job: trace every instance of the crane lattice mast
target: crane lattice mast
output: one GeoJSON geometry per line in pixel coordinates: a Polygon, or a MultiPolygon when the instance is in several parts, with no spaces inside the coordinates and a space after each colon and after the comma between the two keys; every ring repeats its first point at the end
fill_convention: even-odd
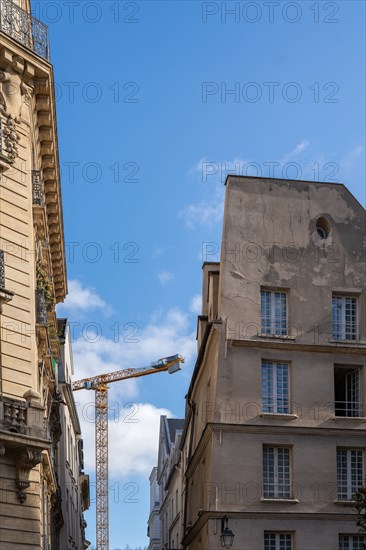
{"type": "Polygon", "coordinates": [[[108,384],[114,382],[158,373],[167,371],[171,374],[181,369],[179,364],[184,362],[183,357],[178,354],[160,359],[147,367],[137,368],[132,368],[121,370],[88,378],[73,382],[72,387],[74,391],[86,389],[95,391],[95,420],[96,472],[96,538],[97,550],[109,550],[109,496],[108,492],[109,488],[108,471],[108,384]]]}

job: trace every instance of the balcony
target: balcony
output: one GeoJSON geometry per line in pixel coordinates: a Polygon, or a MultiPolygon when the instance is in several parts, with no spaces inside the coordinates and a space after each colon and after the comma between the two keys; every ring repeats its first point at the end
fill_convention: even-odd
{"type": "Polygon", "coordinates": [[[42,176],[42,172],[39,170],[32,170],[32,193],[33,205],[38,206],[44,206],[44,193],[42,176]]]}
{"type": "Polygon", "coordinates": [[[38,404],[31,402],[22,401],[14,399],[8,397],[0,396],[0,429],[9,434],[9,441],[11,441],[10,434],[21,434],[25,436],[37,437],[44,439],[46,438],[46,429],[43,408],[38,404]]]}
{"type": "Polygon", "coordinates": [[[363,417],[364,413],[363,407],[363,403],[358,401],[335,401],[335,417],[339,417],[358,418],[363,417]]]}
{"type": "Polygon", "coordinates": [[[0,249],[0,314],[2,311],[2,306],[13,299],[14,293],[7,290],[6,291],[5,285],[6,281],[5,280],[5,258],[4,251],[0,249]]]}
{"type": "Polygon", "coordinates": [[[48,29],[46,25],[32,16],[26,11],[21,8],[11,0],[0,0],[0,31],[4,33],[49,62],[49,44],[48,29]]]}

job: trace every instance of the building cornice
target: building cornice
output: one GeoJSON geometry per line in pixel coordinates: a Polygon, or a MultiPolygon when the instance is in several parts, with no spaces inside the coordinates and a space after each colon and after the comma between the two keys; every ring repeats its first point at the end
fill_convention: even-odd
{"type": "MultiPolygon", "coordinates": [[[[27,94],[34,98],[34,105],[36,116],[35,126],[39,144],[45,196],[45,207],[47,219],[53,278],[56,302],[62,302],[67,294],[67,283],[62,206],[58,145],[53,67],[47,61],[26,48],[5,34],[1,32],[0,61],[0,69],[4,71],[11,71],[17,74],[24,89],[18,91],[21,96],[20,103],[27,94]]],[[[12,113],[9,107],[9,113],[14,120],[19,118],[19,113],[12,113]]],[[[21,116],[17,123],[21,124],[21,116]]]]}
{"type": "MultiPolygon", "coordinates": [[[[183,547],[189,546],[202,531],[209,520],[221,520],[226,514],[231,520],[244,519],[267,520],[290,521],[298,520],[311,521],[352,521],[355,526],[354,512],[346,514],[339,513],[309,512],[273,511],[257,511],[253,512],[224,510],[218,511],[202,510],[199,515],[196,521],[185,535],[182,541],[183,547]]],[[[220,536],[219,527],[217,533],[218,540],[220,536]]]]}
{"type": "Polygon", "coordinates": [[[255,434],[278,435],[288,437],[293,435],[298,436],[355,437],[360,437],[360,447],[365,447],[366,433],[366,427],[355,431],[354,427],[344,428],[292,426],[277,425],[260,425],[217,423],[207,423],[203,431],[200,439],[185,472],[186,477],[190,479],[201,460],[204,452],[208,444],[212,439],[213,435],[220,432],[233,433],[255,434]]]}
{"type": "Polygon", "coordinates": [[[260,339],[228,339],[228,344],[239,347],[246,347],[272,349],[278,349],[316,353],[346,354],[359,355],[365,355],[366,344],[362,342],[345,344],[344,342],[338,343],[316,344],[306,344],[287,339],[273,338],[265,339],[261,337],[260,339]]]}

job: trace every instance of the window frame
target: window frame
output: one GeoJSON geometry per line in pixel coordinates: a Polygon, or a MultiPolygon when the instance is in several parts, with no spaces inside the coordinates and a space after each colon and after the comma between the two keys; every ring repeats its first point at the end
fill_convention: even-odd
{"type": "MultiPolygon", "coordinates": [[[[294,532],[292,531],[265,531],[264,534],[264,550],[272,550],[271,546],[267,546],[266,543],[266,536],[274,536],[275,538],[275,549],[273,550],[294,550],[294,532]],[[280,539],[281,535],[288,536],[290,536],[290,541],[291,545],[290,548],[286,547],[286,546],[281,548],[281,541],[280,539]]],[[[270,542],[271,544],[271,541],[267,541],[270,542]]]]}
{"type": "MultiPolygon", "coordinates": [[[[262,448],[262,473],[263,485],[262,498],[266,500],[293,500],[292,493],[292,447],[287,445],[274,445],[264,444],[262,448]],[[284,481],[280,482],[279,461],[279,450],[284,451],[284,450],[288,451],[288,480],[287,485],[284,481]],[[273,449],[273,483],[268,482],[271,476],[270,467],[266,472],[266,467],[268,463],[266,459],[265,452],[268,449],[273,449]]],[[[285,471],[281,476],[285,480],[286,476],[285,471]]],[[[286,464],[282,467],[286,469],[286,464]]]]}
{"type": "Polygon", "coordinates": [[[272,360],[262,359],[261,364],[262,402],[262,413],[266,414],[291,415],[291,363],[287,361],[272,360]],[[282,396],[281,394],[278,382],[279,367],[286,367],[286,377],[282,374],[281,382],[282,386],[282,396]],[[270,371],[270,374],[265,375],[265,370],[270,371]],[[287,388],[287,396],[285,390],[286,386],[287,388]]]}
{"type": "Polygon", "coordinates": [[[363,393],[362,389],[363,375],[363,365],[334,364],[334,402],[335,418],[362,418],[364,413],[364,404],[362,400],[363,393]],[[337,377],[342,370],[344,371],[344,400],[340,401],[337,397],[337,392],[339,396],[339,391],[337,377]],[[354,380],[347,380],[352,377],[354,380]],[[341,411],[345,414],[340,414],[341,411]],[[349,399],[350,396],[353,399],[349,399]]]}
{"type": "MultiPolygon", "coordinates": [[[[265,336],[272,337],[285,338],[289,336],[289,289],[279,288],[261,287],[260,292],[260,334],[265,336]],[[276,296],[277,294],[285,297],[285,316],[280,315],[276,321],[276,316],[278,305],[276,302],[276,296]],[[267,297],[265,302],[263,299],[265,295],[269,297],[269,317],[265,312],[267,309],[267,297]],[[283,322],[284,324],[284,330],[283,327],[283,322]]],[[[280,302],[279,306],[280,310],[284,305],[280,302]]]]}
{"type": "Polygon", "coordinates": [[[366,535],[360,534],[359,533],[353,534],[344,534],[340,533],[338,536],[338,549],[341,550],[358,550],[363,547],[354,547],[354,542],[361,542],[361,546],[366,544],[366,535]],[[341,540],[342,538],[346,538],[346,537],[350,539],[350,538],[354,539],[356,538],[360,539],[359,541],[351,540],[345,541],[347,540],[341,540]],[[342,545],[346,542],[351,542],[351,546],[344,546],[342,545]]]}
{"type": "MultiPolygon", "coordinates": [[[[365,452],[363,448],[353,448],[337,447],[336,454],[336,466],[337,488],[337,501],[342,502],[353,502],[354,500],[353,495],[363,486],[365,471],[365,452]],[[353,470],[352,465],[352,453],[361,453],[361,471],[356,470],[356,474],[353,470]],[[342,470],[344,467],[339,460],[341,452],[347,452],[346,459],[346,483],[342,480],[343,475],[342,470]],[[354,486],[352,484],[352,479],[355,475],[359,480],[359,484],[354,486]],[[346,498],[343,498],[345,494],[346,498]]],[[[358,461],[357,456],[356,459],[358,461]]]]}
{"type": "Polygon", "coordinates": [[[359,321],[360,317],[359,312],[359,295],[350,293],[332,292],[332,299],[331,311],[332,319],[332,340],[337,341],[357,342],[360,338],[360,332],[359,321]],[[351,325],[351,329],[347,331],[346,313],[346,300],[348,299],[354,300],[355,308],[355,321],[350,321],[351,325]],[[340,322],[335,319],[335,300],[341,300],[341,318],[340,322]]]}

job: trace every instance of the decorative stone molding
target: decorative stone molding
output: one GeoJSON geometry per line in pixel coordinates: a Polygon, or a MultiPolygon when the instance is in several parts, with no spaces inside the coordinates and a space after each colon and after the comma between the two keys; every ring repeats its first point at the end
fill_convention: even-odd
{"type": "Polygon", "coordinates": [[[16,465],[17,471],[17,475],[16,486],[18,490],[17,495],[17,499],[22,505],[26,500],[27,495],[26,495],[25,491],[30,485],[29,476],[32,469],[42,461],[42,454],[39,450],[35,450],[28,448],[23,448],[17,456],[16,465]]]}
{"type": "MultiPolygon", "coordinates": [[[[26,133],[30,131],[31,125],[35,125],[35,133],[38,137],[40,158],[39,157],[36,168],[43,171],[44,211],[44,221],[48,229],[49,235],[45,237],[49,243],[49,253],[52,266],[56,303],[63,302],[67,292],[67,282],[63,230],[62,205],[60,190],[60,175],[58,153],[54,87],[52,66],[20,47],[15,55],[13,44],[6,44],[6,36],[0,47],[0,104],[3,111],[1,116],[10,115],[15,124],[20,124],[26,133]],[[34,107],[37,113],[35,117],[30,117],[34,107]],[[48,214],[52,216],[49,220],[48,214]]],[[[3,161],[5,167],[12,166],[3,161]]]]}

